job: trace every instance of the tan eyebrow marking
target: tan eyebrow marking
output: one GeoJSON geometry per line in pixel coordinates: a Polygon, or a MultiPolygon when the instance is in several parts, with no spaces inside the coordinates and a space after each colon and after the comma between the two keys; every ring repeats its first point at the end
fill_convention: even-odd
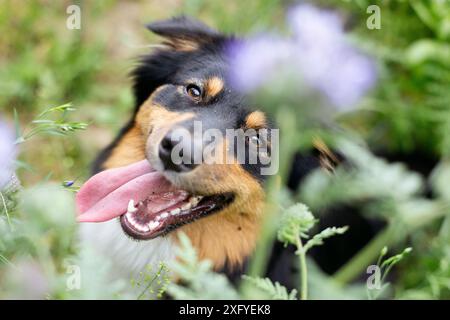
{"type": "Polygon", "coordinates": [[[212,77],[206,81],[205,88],[205,92],[207,96],[212,97],[216,96],[217,94],[221,92],[224,86],[224,84],[223,80],[217,77],[212,77]]]}
{"type": "Polygon", "coordinates": [[[325,169],[326,171],[330,172],[334,172],[335,167],[339,164],[339,160],[335,154],[333,153],[322,139],[318,137],[314,137],[313,140],[313,145],[320,153],[319,159],[321,167],[325,169]]]}
{"type": "Polygon", "coordinates": [[[258,110],[251,113],[246,117],[246,127],[249,128],[259,129],[267,126],[267,120],[265,114],[261,111],[258,110]]]}
{"type": "Polygon", "coordinates": [[[184,39],[177,38],[173,38],[168,41],[164,41],[162,44],[169,48],[179,51],[189,52],[194,51],[199,49],[199,45],[197,42],[184,39]]]}

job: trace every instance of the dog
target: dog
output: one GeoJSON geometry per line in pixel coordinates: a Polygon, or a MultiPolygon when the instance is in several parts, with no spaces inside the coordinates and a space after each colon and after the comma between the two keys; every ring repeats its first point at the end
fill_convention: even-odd
{"type": "MultiPolygon", "coordinates": [[[[255,249],[264,215],[265,195],[264,186],[267,177],[260,173],[264,165],[261,161],[251,164],[234,161],[230,163],[194,164],[183,155],[183,161],[176,164],[170,156],[177,143],[172,136],[180,129],[192,134],[195,121],[201,122],[204,129],[215,129],[223,132],[228,129],[265,130],[270,134],[273,124],[265,113],[251,106],[245,97],[228,82],[227,75],[231,66],[225,53],[228,45],[239,40],[232,36],[224,35],[198,21],[183,16],[149,24],[148,29],[165,39],[161,47],[141,58],[132,75],[134,83],[135,108],[131,118],[111,144],[101,152],[94,164],[93,176],[77,193],[78,219],[82,223],[81,230],[83,240],[93,246],[101,253],[111,258],[116,271],[126,276],[135,275],[148,265],[174,259],[180,230],[186,234],[197,251],[199,258],[211,260],[214,269],[225,273],[233,282],[245,271],[247,262],[255,249]]],[[[330,250],[316,253],[316,260],[320,262],[326,271],[332,273],[372,238],[376,231],[356,214],[344,210],[346,225],[350,220],[356,227],[356,233],[349,232],[334,243],[330,250]],[[352,241],[356,234],[358,241],[352,241]]],[[[291,287],[296,286],[290,274],[297,273],[293,251],[282,248],[281,244],[274,244],[267,271],[269,277],[291,287]]],[[[326,153],[317,148],[308,153],[297,154],[293,162],[288,186],[295,191],[305,176],[314,169],[322,167],[326,153]]],[[[244,137],[246,149],[262,138],[257,135],[244,137]]],[[[229,142],[225,138],[217,148],[226,151],[229,142]]]]}

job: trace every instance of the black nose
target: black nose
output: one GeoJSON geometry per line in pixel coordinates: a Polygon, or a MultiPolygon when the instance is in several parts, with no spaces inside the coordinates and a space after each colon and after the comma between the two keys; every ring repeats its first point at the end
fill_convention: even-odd
{"type": "Polygon", "coordinates": [[[186,172],[191,170],[195,168],[194,159],[193,155],[194,153],[191,147],[190,139],[174,139],[174,132],[169,132],[161,141],[159,147],[159,156],[164,166],[164,170],[169,170],[177,172],[186,172]],[[175,153],[173,153],[174,149],[178,144],[178,147],[175,153]]]}

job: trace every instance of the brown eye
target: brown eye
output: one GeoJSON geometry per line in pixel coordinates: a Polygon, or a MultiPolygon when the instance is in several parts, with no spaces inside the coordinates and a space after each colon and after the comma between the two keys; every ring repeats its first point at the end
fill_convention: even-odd
{"type": "Polygon", "coordinates": [[[194,99],[198,100],[201,98],[202,94],[201,88],[198,86],[194,84],[190,84],[186,86],[186,91],[190,97],[191,96],[194,99]]]}

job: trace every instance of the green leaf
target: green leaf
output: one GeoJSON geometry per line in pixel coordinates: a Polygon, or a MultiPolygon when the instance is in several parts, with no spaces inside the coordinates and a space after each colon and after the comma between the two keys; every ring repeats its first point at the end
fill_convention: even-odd
{"type": "Polygon", "coordinates": [[[444,160],[439,163],[434,169],[431,175],[430,181],[434,191],[439,195],[450,202],[450,189],[448,186],[450,179],[450,161],[446,161],[444,160]]]}
{"type": "Polygon", "coordinates": [[[413,43],[407,50],[405,54],[406,56],[406,61],[410,64],[414,66],[420,65],[426,61],[434,61],[442,63],[444,65],[450,65],[450,45],[436,41],[428,39],[422,39],[413,43]]]}
{"type": "Polygon", "coordinates": [[[324,239],[329,238],[333,236],[338,235],[345,233],[348,229],[348,228],[349,227],[346,226],[342,227],[330,227],[323,230],[318,234],[317,234],[305,244],[302,250],[305,253],[310,249],[315,246],[322,245],[324,240],[324,239]]]}
{"type": "Polygon", "coordinates": [[[397,202],[401,202],[409,199],[417,195],[420,191],[424,189],[424,182],[422,177],[417,173],[407,170],[406,166],[400,163],[388,163],[384,159],[376,157],[366,148],[352,141],[346,140],[341,140],[338,144],[340,152],[344,154],[349,165],[337,167],[332,176],[322,170],[317,170],[308,176],[302,186],[299,198],[315,210],[329,206],[336,202],[343,203],[352,203],[356,201],[367,201],[367,199],[378,199],[383,200],[390,199],[397,202]]]}
{"type": "Polygon", "coordinates": [[[402,253],[395,255],[383,261],[382,265],[381,263],[381,268],[390,267],[394,266],[396,264],[401,261],[404,257],[412,251],[412,249],[413,248],[409,247],[405,249],[404,249],[402,253]]]}
{"type": "Polygon", "coordinates": [[[261,291],[268,299],[277,300],[296,300],[297,295],[297,291],[298,290],[294,289],[289,293],[286,287],[283,286],[278,282],[273,283],[269,278],[260,278],[252,277],[244,275],[243,279],[253,285],[261,291]]]}
{"type": "Polygon", "coordinates": [[[170,269],[183,285],[176,283],[169,284],[167,290],[171,296],[177,299],[238,299],[239,295],[223,274],[216,273],[212,271],[212,266],[211,262],[207,260],[199,261],[197,254],[188,237],[183,233],[179,233],[179,237],[180,245],[177,251],[177,259],[170,264],[170,269]]]}
{"type": "MultiPolygon", "coordinates": [[[[14,117],[14,123],[15,129],[16,137],[18,140],[20,136],[21,138],[21,129],[19,117],[16,108],[13,109],[14,117]]],[[[16,143],[17,145],[17,142],[16,143]]]]}
{"type": "Polygon", "coordinates": [[[285,245],[290,244],[296,244],[298,237],[308,238],[307,232],[315,225],[316,221],[306,205],[298,203],[288,208],[283,214],[281,218],[280,225],[277,236],[279,241],[283,242],[285,245]]]}
{"type": "Polygon", "coordinates": [[[72,103],[68,103],[54,107],[51,107],[45,110],[40,114],[39,113],[38,118],[40,118],[47,114],[55,112],[66,112],[75,111],[76,109],[77,108],[72,107],[72,103]]]}

